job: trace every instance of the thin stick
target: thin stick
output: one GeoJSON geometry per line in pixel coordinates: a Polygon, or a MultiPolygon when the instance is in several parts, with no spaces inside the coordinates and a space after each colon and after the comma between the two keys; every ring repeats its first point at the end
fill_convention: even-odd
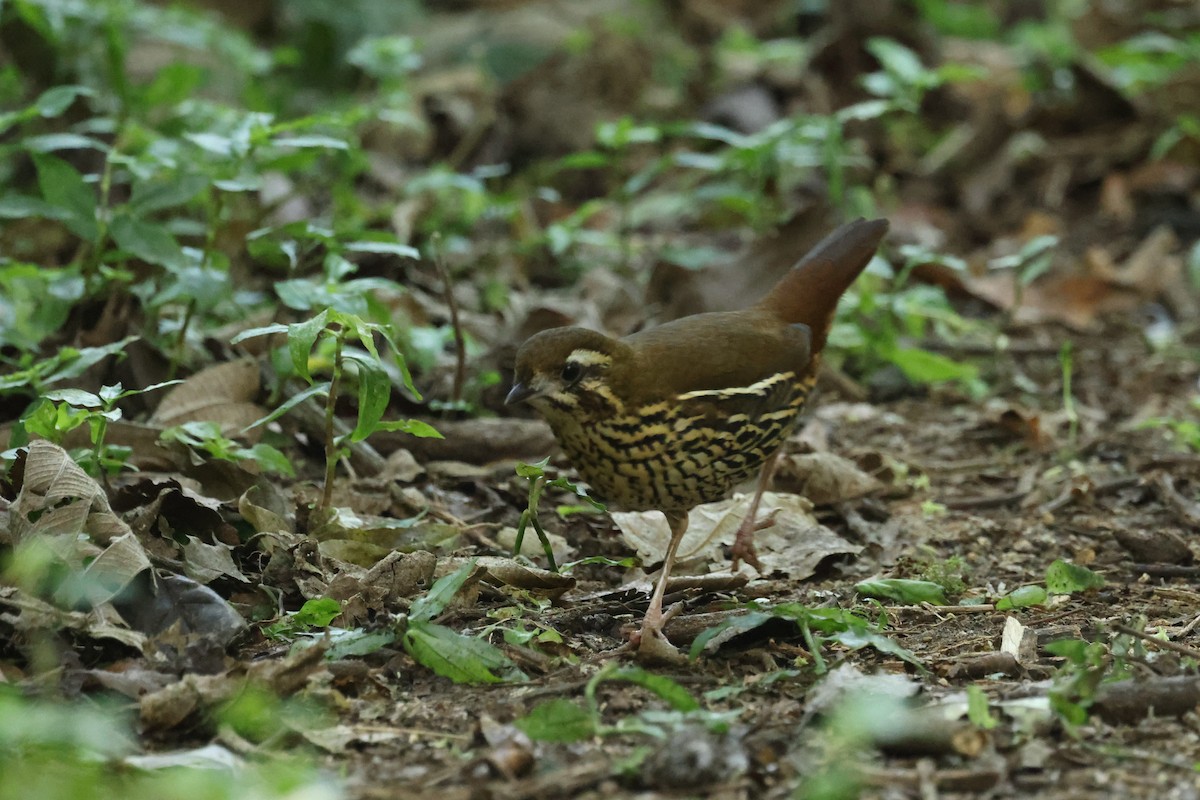
{"type": "Polygon", "coordinates": [[[1200,660],[1200,651],[1171,641],[1160,639],[1152,635],[1120,623],[1115,623],[1111,626],[1114,631],[1138,638],[1157,647],[1168,650],[1193,659],[1200,660]]]}

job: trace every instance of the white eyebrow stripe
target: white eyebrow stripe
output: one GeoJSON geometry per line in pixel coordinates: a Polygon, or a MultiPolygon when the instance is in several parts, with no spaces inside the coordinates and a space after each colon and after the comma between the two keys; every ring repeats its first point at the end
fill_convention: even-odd
{"type": "Polygon", "coordinates": [[[611,356],[597,351],[586,349],[578,349],[571,352],[567,359],[567,363],[576,363],[583,366],[611,365],[612,360],[611,356]]]}

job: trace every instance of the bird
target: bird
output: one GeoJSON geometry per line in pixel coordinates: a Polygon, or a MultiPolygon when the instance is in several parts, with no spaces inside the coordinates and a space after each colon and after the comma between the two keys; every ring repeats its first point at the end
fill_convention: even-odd
{"type": "Polygon", "coordinates": [[[517,349],[514,383],[504,402],[530,404],[547,422],[569,461],[598,497],[632,511],[659,510],[665,515],[672,533],[641,630],[631,638],[643,660],[677,660],[679,656],[662,631],[670,616],[662,610],[665,589],[692,507],[721,499],[735,486],[759,474],[758,487],[731,551],[733,570],[741,559],[761,570],[753,544],[759,500],[769,482],[782,445],[794,427],[816,381],[820,360],[840,297],[869,263],[889,228],[887,219],[858,220],[840,226],[817,244],[753,306],[739,310],[694,314],[619,338],[581,327],[558,327],[534,334],[517,349]]]}

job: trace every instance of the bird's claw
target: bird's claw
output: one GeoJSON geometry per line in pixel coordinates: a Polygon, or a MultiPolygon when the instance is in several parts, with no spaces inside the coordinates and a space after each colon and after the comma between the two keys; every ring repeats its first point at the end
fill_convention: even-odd
{"type": "Polygon", "coordinates": [[[735,541],[731,549],[731,572],[737,572],[739,561],[744,561],[762,575],[763,569],[756,552],[753,541],[754,535],[757,531],[773,526],[781,509],[775,508],[762,518],[756,520],[748,516],[742,523],[736,534],[735,541]]]}
{"type": "Polygon", "coordinates": [[[648,615],[639,631],[631,635],[630,642],[636,649],[638,661],[649,664],[676,665],[686,663],[688,659],[666,637],[663,631],[665,624],[682,610],[682,603],[677,603],[655,618],[648,615]]]}

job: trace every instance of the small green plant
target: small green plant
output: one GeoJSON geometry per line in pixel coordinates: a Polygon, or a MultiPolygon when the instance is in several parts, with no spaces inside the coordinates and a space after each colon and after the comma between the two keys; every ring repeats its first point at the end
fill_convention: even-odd
{"type": "Polygon", "coordinates": [[[606,507],[593,499],[580,487],[563,477],[548,481],[545,475],[545,468],[550,460],[547,458],[533,464],[518,462],[516,468],[516,474],[530,482],[526,508],[522,511],[518,524],[514,547],[514,554],[520,554],[527,527],[532,526],[542,545],[551,571],[557,573],[558,569],[548,537],[541,525],[538,514],[538,509],[541,497],[546,488],[556,488],[570,491],[584,500],[592,509],[602,512],[606,511],[606,507]]]}
{"type": "Polygon", "coordinates": [[[915,656],[882,633],[886,618],[882,614],[874,623],[856,611],[838,608],[811,608],[801,603],[784,603],[765,610],[755,604],[750,606],[749,613],[731,618],[703,632],[693,641],[689,656],[696,659],[712,638],[730,631],[741,633],[753,630],[775,619],[784,619],[795,623],[804,641],[816,673],[821,675],[828,670],[822,652],[822,645],[827,642],[837,643],[852,650],[868,647],[903,660],[920,669],[925,669],[915,656]]]}
{"type": "MultiPolygon", "coordinates": [[[[1200,417],[1188,419],[1157,417],[1143,421],[1138,427],[1142,429],[1151,428],[1166,429],[1177,447],[1194,452],[1200,451],[1200,417]]],[[[1191,398],[1189,405],[1194,414],[1200,414],[1200,395],[1191,398]]]]}
{"type": "Polygon", "coordinates": [[[1053,264],[1054,253],[1059,241],[1057,236],[1045,235],[1032,238],[1015,254],[994,259],[988,263],[990,269],[1016,270],[1016,278],[1013,285],[1014,295],[1011,314],[1021,307],[1025,290],[1040,277],[1048,272],[1053,264]]]}
{"type": "Polygon", "coordinates": [[[888,600],[904,604],[920,604],[947,605],[944,587],[940,584],[933,581],[891,578],[866,581],[856,584],[855,591],[866,597],[888,600]]]}
{"type": "Polygon", "coordinates": [[[308,633],[314,629],[327,627],[342,611],[341,602],[330,598],[313,598],[306,601],[300,609],[263,628],[263,634],[268,638],[288,641],[300,634],[308,633]]]}
{"type": "Polygon", "coordinates": [[[949,596],[961,596],[967,589],[966,577],[969,571],[966,560],[961,556],[955,555],[947,558],[928,557],[920,564],[919,575],[921,579],[933,582],[941,586],[949,596]]]}
{"type": "Polygon", "coordinates": [[[1019,587],[997,600],[995,606],[997,610],[1009,610],[1045,604],[1051,594],[1073,594],[1102,587],[1105,583],[1103,577],[1090,569],[1060,559],[1054,561],[1047,568],[1045,575],[1045,585],[1032,584],[1019,587]]]}
{"type": "Polygon", "coordinates": [[[216,459],[235,463],[242,462],[252,462],[264,471],[295,477],[295,471],[287,456],[273,446],[263,443],[257,443],[249,447],[223,435],[217,422],[193,421],[164,429],[160,435],[161,441],[178,443],[216,459]]]}
{"type": "MultiPolygon", "coordinates": [[[[235,800],[252,796],[264,800],[299,796],[330,797],[327,779],[320,776],[309,758],[280,757],[246,762],[236,771],[197,766],[186,752],[177,757],[164,753],[149,761],[140,757],[133,723],[124,710],[96,699],[78,703],[51,702],[24,697],[10,684],[0,684],[0,773],[5,776],[0,795],[3,800],[25,797],[72,798],[119,796],[131,800],[151,800],[164,797],[202,797],[211,800],[235,800]]],[[[230,725],[247,718],[243,711],[230,707],[230,725]]],[[[280,726],[276,724],[259,730],[278,731],[280,726]]]]}
{"type": "Polygon", "coordinates": [[[504,653],[484,639],[465,635],[432,621],[444,611],[457,593],[476,572],[476,563],[472,561],[464,564],[454,572],[437,580],[426,595],[413,603],[407,618],[403,623],[403,632],[400,638],[405,651],[417,661],[441,676],[459,683],[494,683],[525,680],[526,677],[504,653]]]}
{"type": "Polygon", "coordinates": [[[958,338],[972,331],[974,325],[955,313],[944,293],[934,287],[904,284],[908,275],[917,264],[929,262],[947,264],[953,261],[921,249],[904,247],[899,251],[904,261],[892,290],[886,293],[879,291],[878,280],[859,280],[848,294],[830,337],[831,344],[851,357],[861,371],[870,371],[886,364],[894,364],[913,384],[926,385],[954,382],[977,397],[986,391],[978,365],[910,345],[911,340],[925,336],[931,330],[942,338],[958,338]]]}
{"type": "Polygon", "coordinates": [[[279,324],[248,330],[234,338],[234,343],[260,335],[285,334],[292,367],[296,374],[309,383],[309,388],[293,396],[251,427],[271,422],[311,398],[323,397],[325,401],[325,472],[323,490],[318,510],[325,511],[331,508],[335,472],[338,461],[349,453],[349,444],[361,441],[379,430],[401,431],[420,437],[442,437],[432,426],[417,420],[382,421],[391,397],[392,379],[384,365],[375,342],[376,335],[389,345],[396,359],[399,377],[406,389],[419,398],[403,359],[384,326],[366,321],[357,315],[328,308],[306,321],[289,325],[279,324]],[[345,435],[337,435],[335,423],[338,398],[350,378],[352,370],[357,381],[358,417],[354,428],[345,435]],[[309,366],[315,350],[320,344],[328,344],[333,352],[328,355],[329,381],[316,382],[309,366]],[[361,343],[362,351],[349,345],[354,341],[361,343]]]}
{"type": "Polygon", "coordinates": [[[728,728],[730,720],[727,715],[702,711],[699,703],[686,688],[670,678],[652,673],[638,667],[621,666],[611,662],[590,678],[584,690],[585,707],[561,698],[538,704],[528,715],[515,721],[515,725],[533,739],[543,741],[570,742],[604,736],[633,732],[662,735],[665,724],[669,726],[690,719],[704,722],[711,727],[728,728]],[[605,682],[631,683],[646,689],[668,704],[674,715],[665,715],[660,712],[643,714],[638,718],[622,720],[613,726],[604,725],[597,693],[598,687],[605,682]]]}
{"type": "Polygon", "coordinates": [[[0,394],[22,394],[39,398],[56,383],[80,377],[89,369],[109,357],[120,357],[132,342],[136,341],[138,337],[132,336],[104,346],[82,348],[62,347],[52,356],[36,360],[32,354],[26,353],[14,362],[10,361],[6,364],[12,371],[0,377],[0,394]]]}
{"type": "Polygon", "coordinates": [[[1108,649],[1103,643],[1078,640],[1063,640],[1048,643],[1045,648],[1050,654],[1066,659],[1049,694],[1051,708],[1067,726],[1068,732],[1087,722],[1089,709],[1095,701],[1097,690],[1108,673],[1108,649]]]}
{"type": "Polygon", "coordinates": [[[87,425],[92,448],[73,452],[72,456],[89,474],[104,479],[122,469],[132,452],[129,447],[112,445],[105,442],[109,423],[122,419],[122,411],[115,406],[121,399],[150,392],[180,382],[166,381],[142,389],[126,390],[119,384],[103,386],[97,393],[76,389],[59,389],[46,391],[22,416],[19,424],[27,434],[40,436],[59,445],[69,432],[83,425],[87,425]]]}

